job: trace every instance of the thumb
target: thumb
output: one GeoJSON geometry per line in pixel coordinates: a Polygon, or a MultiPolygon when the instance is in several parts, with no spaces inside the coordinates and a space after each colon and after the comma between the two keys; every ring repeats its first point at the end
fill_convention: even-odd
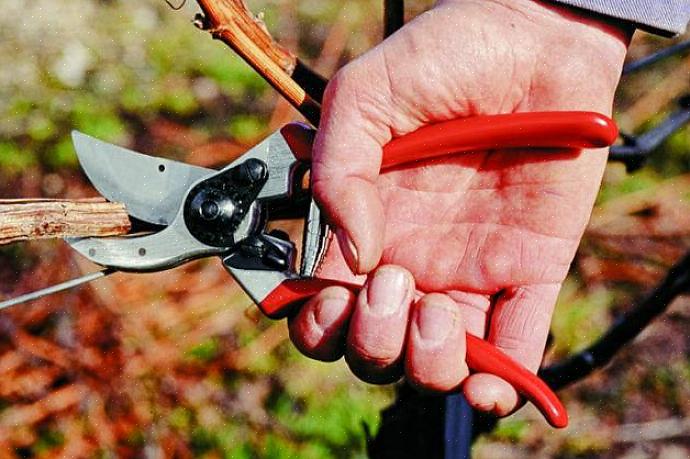
{"type": "Polygon", "coordinates": [[[312,188],[315,198],[336,228],[336,233],[343,254],[351,270],[357,274],[369,272],[378,265],[383,249],[385,219],[384,208],[376,184],[381,164],[382,147],[391,138],[384,107],[392,107],[387,95],[391,93],[382,76],[385,69],[378,70],[377,59],[361,59],[342,68],[331,81],[325,93],[322,120],[315,140],[312,161],[312,188]]]}

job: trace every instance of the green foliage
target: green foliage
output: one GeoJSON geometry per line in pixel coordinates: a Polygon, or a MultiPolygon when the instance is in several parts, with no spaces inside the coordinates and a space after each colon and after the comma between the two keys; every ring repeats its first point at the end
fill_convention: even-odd
{"type": "Polygon", "coordinates": [[[363,447],[363,424],[369,425],[370,431],[375,431],[378,424],[378,418],[380,407],[379,403],[373,403],[369,395],[341,388],[328,395],[317,390],[305,397],[296,397],[288,393],[279,394],[271,410],[282,424],[289,427],[294,434],[312,444],[320,444],[335,451],[342,449],[349,450],[363,447]]]}
{"type": "Polygon", "coordinates": [[[599,289],[583,294],[579,293],[580,285],[574,280],[569,278],[565,282],[554,313],[551,329],[554,338],[553,347],[554,352],[560,356],[568,355],[582,349],[592,342],[605,330],[610,321],[608,313],[609,308],[613,303],[613,295],[607,290],[599,289]]]}
{"type": "Polygon", "coordinates": [[[14,175],[22,172],[36,164],[36,160],[35,156],[25,151],[23,151],[13,142],[8,141],[4,142],[0,142],[0,169],[9,175],[14,175]]]}
{"type": "Polygon", "coordinates": [[[58,430],[49,429],[41,432],[38,441],[33,445],[32,450],[35,455],[41,455],[42,453],[46,453],[61,446],[65,441],[63,433],[58,430]]]}
{"type": "Polygon", "coordinates": [[[50,148],[45,163],[53,168],[76,168],[78,164],[78,160],[70,137],[64,137],[57,143],[50,148]]]}
{"type": "Polygon", "coordinates": [[[29,118],[27,128],[27,133],[33,141],[40,142],[46,141],[54,137],[57,131],[57,128],[53,122],[48,118],[44,116],[37,116],[29,118]]]}
{"type": "Polygon", "coordinates": [[[664,145],[655,151],[650,160],[650,165],[664,174],[664,176],[672,176],[681,174],[690,170],[690,130],[686,127],[676,133],[667,140],[664,145]]]}
{"type": "Polygon", "coordinates": [[[183,406],[179,406],[174,408],[168,417],[168,424],[173,427],[181,431],[188,431],[192,421],[192,412],[183,406]]]}
{"type": "Polygon", "coordinates": [[[127,130],[123,121],[110,105],[91,95],[84,94],[77,97],[72,108],[73,110],[72,121],[75,128],[87,134],[109,142],[115,142],[122,141],[125,135],[127,130]]]}
{"type": "Polygon", "coordinates": [[[589,458],[596,457],[611,447],[611,439],[604,435],[599,434],[596,432],[583,432],[578,435],[569,436],[562,448],[561,453],[563,457],[578,458],[589,458]]]}
{"type": "Polygon", "coordinates": [[[216,338],[212,338],[198,344],[190,349],[186,354],[188,357],[197,360],[201,362],[208,362],[214,359],[218,354],[220,350],[220,341],[216,338]]]}
{"type": "Polygon", "coordinates": [[[500,420],[495,430],[492,432],[492,436],[502,441],[515,442],[521,441],[529,429],[529,422],[519,419],[508,418],[500,420]]]}
{"type": "Polygon", "coordinates": [[[189,116],[193,114],[200,108],[194,95],[186,81],[181,82],[174,82],[165,88],[162,94],[163,100],[163,108],[178,116],[189,116]]]}
{"type": "Polygon", "coordinates": [[[248,142],[256,139],[266,128],[265,120],[260,117],[253,115],[237,115],[232,118],[230,123],[229,132],[232,136],[242,142],[248,142]]]}
{"type": "Polygon", "coordinates": [[[216,439],[213,433],[204,428],[200,427],[197,427],[192,430],[190,440],[190,444],[191,446],[197,454],[202,454],[211,450],[216,447],[216,439]]]}
{"type": "Polygon", "coordinates": [[[643,190],[649,189],[659,183],[662,179],[656,172],[648,168],[644,168],[631,174],[627,174],[622,178],[614,182],[605,182],[600,191],[597,200],[597,204],[599,205],[621,196],[643,190]]]}

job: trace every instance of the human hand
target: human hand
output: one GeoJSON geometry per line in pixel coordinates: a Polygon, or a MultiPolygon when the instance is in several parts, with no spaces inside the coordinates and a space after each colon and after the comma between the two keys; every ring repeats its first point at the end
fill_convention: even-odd
{"type": "Polygon", "coordinates": [[[312,186],[316,198],[337,228],[338,244],[330,247],[318,276],[349,281],[365,281],[351,272],[370,275],[358,296],[338,286],[325,289],[290,319],[291,340],[306,355],[322,360],[336,360],[344,354],[353,372],[365,381],[381,383],[397,380],[404,372],[410,382],[429,391],[447,391],[462,387],[471,406],[504,416],[520,402],[516,391],[506,382],[491,374],[468,374],[465,356],[465,331],[486,339],[534,372],[540,363],[555,301],[589,217],[606,160],[603,149],[583,152],[494,151],[474,152],[411,165],[379,174],[382,146],[392,139],[432,122],[476,115],[533,111],[587,110],[609,114],[626,50],[628,32],[623,28],[566,8],[531,0],[446,0],[414,20],[383,43],[343,68],[330,83],[324,100],[324,113],[313,151],[312,186]]]}

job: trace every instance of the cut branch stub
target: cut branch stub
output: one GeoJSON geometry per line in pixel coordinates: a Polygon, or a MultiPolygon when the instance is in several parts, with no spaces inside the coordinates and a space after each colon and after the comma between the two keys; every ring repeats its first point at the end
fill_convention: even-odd
{"type": "Polygon", "coordinates": [[[108,202],[99,198],[94,199],[70,200],[26,199],[0,200],[0,245],[8,244],[14,242],[38,239],[57,238],[72,236],[109,236],[126,234],[132,227],[124,205],[117,203],[108,202]]]}

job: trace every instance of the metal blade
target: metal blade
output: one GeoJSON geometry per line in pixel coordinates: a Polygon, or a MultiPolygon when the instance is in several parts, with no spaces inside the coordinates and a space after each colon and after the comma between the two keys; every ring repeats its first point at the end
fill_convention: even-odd
{"type": "Polygon", "coordinates": [[[216,170],[191,165],[166,159],[140,154],[124,148],[101,141],[77,131],[73,131],[72,138],[81,166],[96,189],[106,198],[111,201],[124,203],[129,215],[152,224],[169,225],[176,216],[191,185],[202,178],[215,174],[216,170]]]}
{"type": "Polygon", "coordinates": [[[125,237],[113,237],[99,238],[95,237],[81,238],[66,238],[66,242],[75,250],[91,261],[99,265],[124,271],[145,272],[169,269],[196,258],[221,254],[226,248],[213,247],[201,243],[189,233],[181,216],[171,224],[159,232],[143,236],[125,237]]]}

